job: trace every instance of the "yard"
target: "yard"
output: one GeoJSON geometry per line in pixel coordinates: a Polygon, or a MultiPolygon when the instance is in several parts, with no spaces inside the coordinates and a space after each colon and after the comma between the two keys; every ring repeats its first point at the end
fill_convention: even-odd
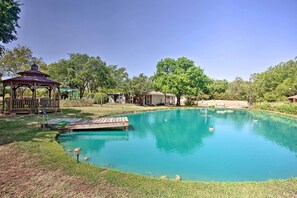
{"type": "MultiPolygon", "coordinates": [[[[271,180],[264,182],[243,182],[239,183],[219,182],[192,182],[184,181],[164,180],[157,178],[149,178],[132,174],[123,173],[93,166],[86,163],[79,163],[78,165],[74,159],[66,155],[63,149],[54,139],[59,132],[51,131],[43,131],[39,129],[39,124],[42,120],[42,117],[38,115],[32,116],[0,117],[0,123],[0,197],[297,197],[297,178],[285,180],[271,180]]],[[[146,107],[131,105],[124,105],[116,104],[114,105],[108,105],[88,107],[64,108],[61,113],[49,114],[49,118],[62,117],[94,117],[117,114],[140,111],[144,111],[167,108],[165,107],[146,107]]]]}

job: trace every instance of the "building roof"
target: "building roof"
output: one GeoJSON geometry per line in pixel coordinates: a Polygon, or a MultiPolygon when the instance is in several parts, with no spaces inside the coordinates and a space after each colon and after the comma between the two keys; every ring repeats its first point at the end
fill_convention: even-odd
{"type": "MultiPolygon", "coordinates": [[[[157,91],[152,91],[148,92],[144,95],[155,95],[164,96],[165,94],[161,92],[157,91]]],[[[166,94],[166,96],[175,96],[172,94],[166,94]]]]}
{"type": "Polygon", "coordinates": [[[290,99],[297,99],[297,95],[292,96],[288,97],[290,99]]]}

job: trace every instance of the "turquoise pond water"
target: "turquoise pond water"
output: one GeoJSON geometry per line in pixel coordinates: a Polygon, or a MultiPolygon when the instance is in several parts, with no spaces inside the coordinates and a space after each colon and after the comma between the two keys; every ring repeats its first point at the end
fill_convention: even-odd
{"type": "Polygon", "coordinates": [[[205,116],[205,109],[181,109],[179,110],[168,110],[125,115],[129,120],[131,126],[129,131],[102,131],[76,132],[60,135],[58,140],[64,147],[66,152],[77,147],[82,148],[80,158],[89,157],[89,163],[106,168],[153,177],[158,177],[165,175],[172,179],[179,174],[183,180],[208,181],[262,181],[270,179],[285,179],[297,176],[297,120],[259,112],[208,110],[208,116],[205,116]],[[210,127],[216,128],[213,132],[209,131],[210,127]]]}

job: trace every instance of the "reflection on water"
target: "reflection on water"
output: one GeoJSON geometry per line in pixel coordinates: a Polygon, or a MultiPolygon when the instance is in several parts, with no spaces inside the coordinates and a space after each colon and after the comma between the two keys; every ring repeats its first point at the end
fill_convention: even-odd
{"type": "Polygon", "coordinates": [[[59,139],[60,143],[65,146],[65,150],[72,150],[76,147],[82,147],[82,157],[86,156],[90,158],[89,162],[96,165],[112,167],[114,169],[145,175],[149,172],[153,176],[167,175],[174,177],[177,173],[187,180],[220,181],[261,181],[273,178],[286,178],[297,176],[297,160],[296,156],[297,150],[297,120],[264,113],[243,111],[208,110],[206,115],[205,109],[192,109],[182,110],[178,109],[127,115],[132,126],[128,132],[123,131],[79,132],[61,135],[59,139]]]}
{"type": "Polygon", "coordinates": [[[260,135],[261,135],[266,139],[274,142],[281,146],[286,148],[293,152],[297,153],[297,124],[296,119],[293,119],[279,116],[271,114],[265,113],[256,112],[252,112],[253,119],[258,121],[254,126],[255,132],[260,135]]]}
{"type": "Polygon", "coordinates": [[[205,138],[212,135],[214,133],[210,133],[208,129],[211,124],[211,118],[207,117],[202,118],[200,112],[195,113],[196,118],[193,118],[191,114],[181,110],[174,111],[165,111],[161,113],[153,113],[153,112],[142,114],[138,116],[132,116],[129,118],[131,123],[136,123],[141,126],[146,126],[141,129],[147,133],[137,133],[141,139],[144,137],[143,134],[152,134],[156,141],[156,145],[158,149],[167,151],[168,152],[172,152],[185,153],[190,152],[200,146],[203,142],[203,138],[205,138]],[[149,122],[146,121],[149,120],[149,122]]]}

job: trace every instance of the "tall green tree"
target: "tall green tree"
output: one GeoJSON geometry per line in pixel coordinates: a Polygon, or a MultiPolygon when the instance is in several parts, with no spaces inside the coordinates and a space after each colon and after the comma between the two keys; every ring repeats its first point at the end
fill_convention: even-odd
{"type": "Polygon", "coordinates": [[[0,57],[0,77],[3,76],[15,76],[17,72],[18,72],[30,69],[30,66],[34,63],[36,63],[41,71],[46,72],[47,70],[47,66],[45,62],[40,58],[33,56],[33,53],[29,47],[23,46],[18,45],[18,46],[13,48],[12,50],[8,49],[6,49],[2,57],[0,57]]]}
{"type": "MultiPolygon", "coordinates": [[[[63,60],[57,61],[59,62],[52,63],[48,65],[48,73],[52,79],[56,81],[61,83],[63,87],[64,86],[69,86],[70,82],[69,84],[68,70],[69,60],[61,59],[63,60]]],[[[72,88],[74,88],[73,86],[72,88]]]]}
{"type": "Polygon", "coordinates": [[[212,80],[209,85],[209,89],[211,97],[211,98],[216,99],[225,99],[224,97],[224,93],[225,93],[228,87],[228,83],[229,84],[227,80],[225,79],[223,80],[212,80]]]}
{"type": "MultiPolygon", "coordinates": [[[[0,0],[0,42],[6,44],[12,41],[17,39],[16,35],[17,33],[16,28],[20,26],[18,24],[19,16],[20,11],[21,13],[20,5],[19,1],[9,0],[0,0]]],[[[0,56],[4,51],[4,46],[0,44],[0,56]]]]}
{"type": "Polygon", "coordinates": [[[94,92],[101,91],[101,88],[110,88],[115,86],[115,82],[113,78],[112,77],[110,69],[109,69],[104,61],[102,61],[100,57],[90,57],[87,63],[87,67],[91,73],[90,72],[91,78],[88,87],[91,92],[94,92]]]}
{"type": "Polygon", "coordinates": [[[135,95],[142,95],[150,91],[151,87],[151,79],[147,76],[142,73],[140,75],[132,78],[129,83],[131,88],[131,93],[135,95]]]}
{"type": "Polygon", "coordinates": [[[150,78],[142,73],[138,76],[134,77],[130,80],[129,80],[127,93],[128,92],[130,96],[131,95],[135,96],[139,99],[138,102],[140,105],[143,100],[143,95],[149,91],[151,90],[152,82],[150,78]]]}
{"type": "Polygon", "coordinates": [[[152,76],[153,82],[153,87],[157,90],[161,91],[165,93],[171,93],[176,95],[177,99],[177,106],[180,106],[180,102],[181,96],[186,95],[193,95],[197,96],[199,92],[207,90],[207,85],[209,78],[204,74],[203,70],[199,67],[195,66],[193,61],[188,59],[184,57],[181,57],[176,60],[171,58],[167,58],[163,59],[157,63],[156,69],[157,69],[153,77],[152,76]]]}
{"type": "Polygon", "coordinates": [[[79,95],[81,99],[82,99],[86,90],[88,90],[93,93],[100,91],[104,88],[109,88],[115,86],[115,83],[111,75],[111,70],[107,67],[105,62],[99,57],[91,57],[86,54],[73,53],[68,55],[70,56],[68,60],[60,60],[59,62],[51,64],[48,67],[49,73],[53,79],[59,81],[65,86],[69,86],[70,88],[74,88],[79,89],[79,95]]]}
{"type": "Polygon", "coordinates": [[[118,92],[125,92],[129,78],[129,76],[126,70],[126,68],[122,67],[118,68],[118,66],[116,65],[109,65],[108,68],[110,71],[112,79],[114,82],[114,86],[113,86],[115,91],[118,92]]]}
{"type": "Polygon", "coordinates": [[[229,83],[226,92],[229,96],[229,99],[242,100],[248,100],[250,88],[249,82],[248,81],[244,81],[241,77],[236,77],[235,80],[229,83]]]}
{"type": "Polygon", "coordinates": [[[203,93],[208,94],[209,92],[208,86],[211,81],[211,79],[205,75],[203,70],[199,67],[193,66],[195,67],[191,67],[186,71],[186,75],[188,79],[188,88],[187,93],[188,95],[197,96],[201,93],[203,93]]]}
{"type": "Polygon", "coordinates": [[[252,79],[253,83],[253,94],[256,101],[268,101],[272,102],[277,101],[287,100],[287,97],[293,95],[297,94],[297,59],[293,60],[288,60],[290,61],[280,63],[274,66],[269,67],[266,71],[262,72],[263,73],[254,74],[252,79]]]}

